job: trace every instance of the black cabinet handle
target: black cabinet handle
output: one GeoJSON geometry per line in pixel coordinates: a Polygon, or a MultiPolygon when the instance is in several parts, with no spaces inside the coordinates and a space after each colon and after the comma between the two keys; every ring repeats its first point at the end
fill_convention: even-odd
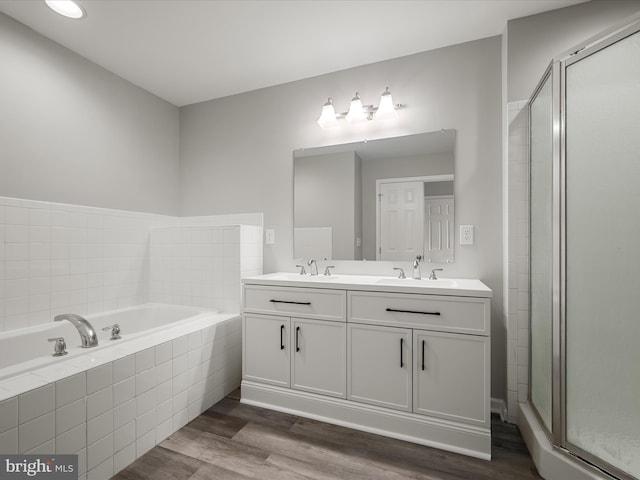
{"type": "Polygon", "coordinates": [[[299,344],[299,338],[300,326],[296,327],[296,352],[298,352],[300,351],[299,344]]]}
{"type": "Polygon", "coordinates": [[[403,338],[401,338],[400,341],[400,368],[402,368],[404,367],[403,356],[403,338]]]}
{"type": "Polygon", "coordinates": [[[423,372],[425,369],[425,340],[423,340],[422,343],[422,365],[421,365],[423,372]]]}
{"type": "Polygon", "coordinates": [[[305,302],[291,301],[272,299],[268,300],[272,303],[283,303],[287,304],[306,305],[311,305],[311,302],[305,302]]]}
{"type": "Polygon", "coordinates": [[[283,336],[285,327],[284,325],[281,325],[280,330],[280,347],[282,351],[285,347],[283,340],[283,336]]]}
{"type": "Polygon", "coordinates": [[[388,312],[407,313],[414,314],[431,315],[435,315],[439,316],[441,312],[433,312],[421,311],[407,310],[388,308],[386,308],[387,313],[388,312]]]}

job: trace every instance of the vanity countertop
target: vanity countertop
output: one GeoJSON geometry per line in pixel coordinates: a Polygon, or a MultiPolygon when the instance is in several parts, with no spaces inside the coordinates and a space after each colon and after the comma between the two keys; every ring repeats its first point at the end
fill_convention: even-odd
{"type": "Polygon", "coordinates": [[[242,280],[245,285],[266,285],[288,287],[301,287],[327,289],[391,292],[398,293],[415,293],[450,296],[482,297],[487,298],[492,297],[492,290],[479,280],[475,279],[460,279],[440,278],[436,280],[431,280],[424,278],[418,280],[410,278],[402,279],[395,277],[388,276],[333,274],[329,276],[319,275],[301,275],[297,273],[279,272],[276,273],[247,277],[242,280]]]}

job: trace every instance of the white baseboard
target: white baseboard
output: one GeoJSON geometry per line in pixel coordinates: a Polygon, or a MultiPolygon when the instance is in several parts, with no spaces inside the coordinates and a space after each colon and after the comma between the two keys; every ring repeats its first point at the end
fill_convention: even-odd
{"type": "Polygon", "coordinates": [[[491,460],[491,436],[490,425],[481,427],[432,417],[389,409],[311,393],[250,382],[245,380],[242,384],[241,403],[267,408],[368,432],[445,450],[487,460],[491,460]]]}
{"type": "Polygon", "coordinates": [[[499,398],[495,398],[491,397],[491,413],[499,415],[502,422],[505,422],[507,418],[507,408],[504,399],[499,398]]]}

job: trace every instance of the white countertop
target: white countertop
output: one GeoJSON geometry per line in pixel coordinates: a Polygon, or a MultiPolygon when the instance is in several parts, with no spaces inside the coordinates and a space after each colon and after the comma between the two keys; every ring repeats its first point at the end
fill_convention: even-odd
{"type": "Polygon", "coordinates": [[[395,277],[363,275],[333,274],[329,276],[319,275],[302,275],[295,273],[280,272],[276,273],[247,277],[242,280],[245,285],[266,285],[288,287],[299,287],[344,290],[375,291],[401,293],[416,293],[438,295],[477,297],[491,298],[493,291],[479,280],[475,279],[457,279],[443,278],[436,280],[431,280],[424,278],[418,280],[410,278],[402,279],[395,277]]]}

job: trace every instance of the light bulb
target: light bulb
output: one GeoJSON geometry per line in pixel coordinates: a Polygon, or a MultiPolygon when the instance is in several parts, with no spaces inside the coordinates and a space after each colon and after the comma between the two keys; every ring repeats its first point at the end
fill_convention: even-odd
{"type": "Polygon", "coordinates": [[[337,125],[337,121],[334,107],[331,98],[328,98],[327,102],[323,106],[321,115],[317,121],[318,125],[323,128],[329,128],[333,127],[337,125]]]}
{"type": "Polygon", "coordinates": [[[382,93],[379,106],[377,110],[374,115],[376,119],[385,120],[392,119],[396,119],[398,115],[393,102],[391,93],[388,86],[385,91],[382,93]]]}
{"type": "Polygon", "coordinates": [[[346,120],[350,123],[357,123],[362,122],[367,120],[367,117],[364,111],[362,103],[358,92],[357,91],[351,102],[350,106],[349,111],[346,116],[346,120]]]}
{"type": "Polygon", "coordinates": [[[77,4],[71,0],[45,0],[46,4],[54,11],[59,14],[69,18],[76,19],[80,19],[86,15],[84,10],[77,4]]]}

